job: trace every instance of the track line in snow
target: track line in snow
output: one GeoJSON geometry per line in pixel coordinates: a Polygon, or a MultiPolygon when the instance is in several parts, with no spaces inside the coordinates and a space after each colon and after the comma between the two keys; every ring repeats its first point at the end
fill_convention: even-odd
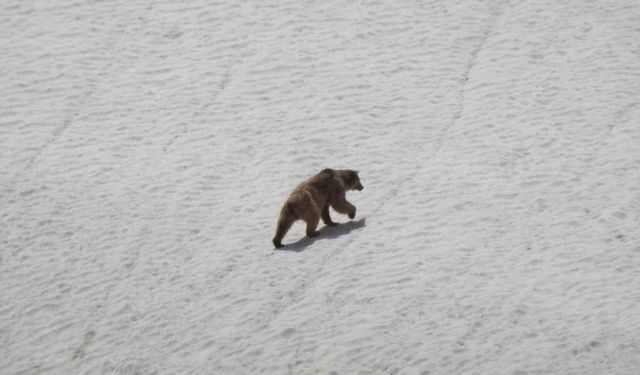
{"type": "MultiPolygon", "coordinates": [[[[72,126],[106,78],[99,78],[106,75],[105,73],[109,72],[114,63],[115,58],[109,58],[104,65],[93,73],[90,77],[86,77],[87,88],[81,95],[79,100],[71,106],[70,114],[65,117],[61,124],[56,127],[42,145],[36,148],[33,154],[27,160],[24,167],[10,179],[14,181],[7,190],[13,193],[8,194],[4,203],[14,198],[18,193],[16,190],[16,186],[29,180],[28,174],[43,154],[50,146],[58,141],[68,129],[72,126]]],[[[110,55],[114,55],[113,53],[120,39],[117,24],[107,35],[111,36],[105,44],[103,50],[110,55]]]]}
{"type": "MultiPolygon", "coordinates": [[[[477,47],[471,52],[468,63],[461,79],[461,85],[458,102],[459,104],[452,117],[440,130],[437,139],[435,147],[429,152],[419,154],[416,158],[419,162],[415,166],[413,170],[407,175],[406,180],[409,185],[413,182],[418,174],[428,162],[437,157],[441,149],[448,139],[448,135],[450,131],[459,121],[464,111],[465,105],[465,93],[468,88],[469,77],[472,71],[476,67],[478,55],[485,46],[505,12],[505,8],[509,5],[508,1],[502,2],[497,11],[492,12],[487,30],[477,47]]],[[[387,195],[389,199],[382,200],[370,213],[372,217],[385,206],[396,198],[400,190],[398,187],[392,187],[387,195]]]]}
{"type": "MultiPolygon", "coordinates": [[[[443,146],[446,142],[450,129],[456,125],[461,117],[464,110],[465,91],[467,90],[467,82],[472,71],[476,66],[478,54],[485,46],[503,15],[508,2],[504,1],[497,11],[492,12],[487,30],[477,47],[470,53],[468,62],[460,80],[461,84],[458,103],[459,105],[451,119],[441,129],[434,149],[429,152],[419,154],[415,159],[419,161],[406,179],[406,183],[411,184],[412,182],[428,161],[436,157],[443,146]]],[[[334,257],[338,250],[331,252],[326,252],[322,257],[314,272],[308,274],[300,285],[299,283],[290,298],[284,305],[284,310],[280,311],[272,317],[272,321],[277,316],[282,314],[289,310],[295,309],[297,304],[302,301],[306,292],[317,280],[322,271],[326,266],[334,257]]],[[[389,198],[381,201],[374,209],[369,212],[368,216],[373,216],[388,204],[393,202],[399,194],[400,188],[396,187],[392,187],[387,195],[389,198]]],[[[340,253],[351,247],[359,238],[363,232],[359,233],[353,233],[339,249],[340,253]]],[[[336,309],[341,309],[337,305],[336,309]]]]}

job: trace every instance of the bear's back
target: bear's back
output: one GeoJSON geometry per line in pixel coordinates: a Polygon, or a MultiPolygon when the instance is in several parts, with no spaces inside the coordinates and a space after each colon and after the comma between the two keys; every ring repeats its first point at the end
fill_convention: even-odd
{"type": "Polygon", "coordinates": [[[309,191],[322,193],[331,196],[335,194],[337,190],[339,190],[342,182],[337,178],[333,170],[329,169],[325,169],[319,173],[309,178],[298,185],[294,191],[294,192],[309,191]]]}

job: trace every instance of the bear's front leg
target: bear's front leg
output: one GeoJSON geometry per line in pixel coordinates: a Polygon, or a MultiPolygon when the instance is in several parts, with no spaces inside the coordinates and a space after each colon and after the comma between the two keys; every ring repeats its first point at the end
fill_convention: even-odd
{"type": "Polygon", "coordinates": [[[321,217],[325,225],[330,226],[336,226],[337,224],[333,222],[330,216],[329,209],[329,205],[327,205],[327,207],[326,205],[322,211],[321,216],[321,217]]]}
{"type": "Polygon", "coordinates": [[[338,213],[347,214],[352,220],[355,216],[356,212],[356,207],[346,200],[345,193],[338,194],[332,201],[331,205],[338,213]]]}
{"type": "Polygon", "coordinates": [[[319,219],[321,219],[317,216],[313,217],[310,217],[305,220],[307,224],[306,231],[307,236],[310,237],[315,237],[319,235],[319,232],[316,230],[319,223],[319,219]]]}
{"type": "Polygon", "coordinates": [[[353,210],[348,215],[350,219],[354,219],[354,218],[356,214],[356,208],[357,207],[353,206],[353,210]]]}

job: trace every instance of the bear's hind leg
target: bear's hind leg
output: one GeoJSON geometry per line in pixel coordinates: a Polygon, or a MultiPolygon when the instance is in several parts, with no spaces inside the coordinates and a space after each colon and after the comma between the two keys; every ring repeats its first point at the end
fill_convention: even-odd
{"type": "Polygon", "coordinates": [[[280,248],[284,246],[281,242],[284,237],[293,224],[295,220],[290,217],[281,216],[278,221],[276,233],[273,239],[273,243],[276,248],[280,248]]]}

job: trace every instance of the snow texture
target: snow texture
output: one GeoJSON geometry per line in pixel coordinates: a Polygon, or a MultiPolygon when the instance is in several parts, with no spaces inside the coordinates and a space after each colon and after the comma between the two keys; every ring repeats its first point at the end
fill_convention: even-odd
{"type": "Polygon", "coordinates": [[[168,1],[3,1],[0,8],[0,374],[640,374],[640,3],[634,0],[448,1],[168,1]],[[279,209],[295,184],[325,167],[359,169],[365,189],[347,196],[359,208],[355,220],[333,213],[340,226],[323,229],[319,238],[305,240],[303,223],[296,223],[286,238],[284,251],[274,251],[271,242],[279,209]]]}

